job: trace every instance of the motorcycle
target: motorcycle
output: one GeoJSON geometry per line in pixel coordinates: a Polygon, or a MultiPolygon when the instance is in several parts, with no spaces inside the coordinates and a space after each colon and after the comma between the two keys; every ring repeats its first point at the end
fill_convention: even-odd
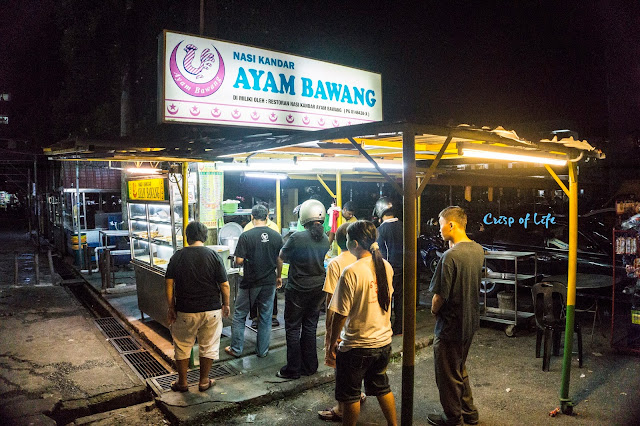
{"type": "Polygon", "coordinates": [[[436,267],[439,260],[447,248],[445,241],[438,235],[431,235],[423,234],[418,237],[418,250],[419,260],[418,264],[424,271],[432,274],[435,273],[436,267]]]}

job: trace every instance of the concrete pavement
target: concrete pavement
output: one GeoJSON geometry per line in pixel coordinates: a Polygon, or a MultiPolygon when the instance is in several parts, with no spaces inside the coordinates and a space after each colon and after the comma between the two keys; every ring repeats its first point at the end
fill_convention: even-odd
{"type": "MultiPolygon", "coordinates": [[[[94,318],[71,293],[68,287],[54,285],[47,273],[46,256],[40,256],[41,283],[34,285],[33,247],[26,233],[0,233],[0,416],[3,424],[116,424],[139,425],[171,423],[180,424],[239,424],[245,421],[233,414],[250,412],[257,414],[256,424],[322,424],[315,413],[316,409],[327,408],[332,402],[333,371],[322,365],[315,375],[294,380],[279,379],[274,375],[286,360],[283,329],[275,329],[269,355],[262,359],[256,357],[253,348],[254,333],[247,330],[246,356],[236,359],[221,351],[221,358],[213,367],[225,366],[235,373],[219,379],[214,387],[202,393],[193,385],[188,393],[167,392],[157,387],[153,379],[141,380],[94,325],[94,318]],[[19,283],[13,283],[14,251],[21,253],[19,283]]],[[[553,356],[551,373],[540,371],[541,361],[533,356],[535,333],[525,328],[513,339],[507,338],[499,326],[483,324],[469,362],[483,415],[482,424],[511,424],[515,421],[531,424],[545,424],[549,419],[546,413],[556,406],[561,360],[553,356]]],[[[607,423],[631,424],[640,396],[637,389],[638,358],[617,355],[607,344],[607,309],[594,341],[590,343],[585,326],[585,369],[572,368],[571,396],[579,405],[579,416],[555,421],[560,424],[598,424],[607,423]]],[[[152,342],[158,359],[172,359],[170,339],[166,329],[150,319],[141,320],[136,311],[135,288],[130,284],[105,295],[90,291],[97,299],[87,305],[100,304],[119,311],[116,315],[131,325],[140,341],[152,342]]],[[[431,350],[419,351],[416,366],[416,424],[424,424],[422,414],[438,411],[432,375],[431,350]]],[[[400,408],[401,359],[402,337],[395,337],[393,344],[395,359],[390,368],[390,379],[400,408]]],[[[418,312],[417,345],[424,348],[431,343],[433,319],[425,309],[418,312]]],[[[361,419],[368,424],[380,424],[380,417],[374,400],[361,419]]],[[[318,358],[322,364],[323,328],[321,324],[318,329],[318,358]]],[[[583,324],[590,324],[593,315],[583,312],[583,324]]],[[[229,343],[229,337],[222,337],[221,349],[229,343]]]]}
{"type": "MultiPolygon", "coordinates": [[[[140,406],[155,397],[155,403],[172,423],[189,424],[213,422],[220,416],[254,404],[262,404],[288,396],[333,380],[333,370],[323,365],[324,318],[319,323],[317,344],[320,369],[316,374],[295,380],[286,380],[275,377],[275,373],[286,363],[286,350],[283,327],[274,329],[271,349],[266,359],[255,356],[255,333],[246,329],[245,356],[235,359],[222,351],[230,341],[228,335],[222,338],[220,359],[214,366],[226,365],[236,374],[221,378],[208,392],[200,393],[194,385],[188,393],[177,393],[160,389],[154,379],[141,380],[95,325],[94,317],[72,293],[83,294],[84,304],[99,315],[119,318],[134,331],[134,337],[145,346],[153,348],[156,359],[171,361],[173,355],[169,332],[149,317],[142,321],[137,310],[135,287],[127,278],[127,271],[121,271],[122,279],[127,285],[105,294],[89,289],[99,287],[95,281],[99,274],[64,281],[58,274],[47,275],[48,267],[46,251],[39,256],[40,282],[35,286],[35,245],[26,232],[5,231],[0,236],[0,338],[3,343],[0,352],[0,416],[5,424],[80,424],[103,423],[115,418],[110,412],[129,406],[140,406]],[[15,252],[20,256],[18,282],[13,281],[15,252]]],[[[430,331],[424,328],[419,345],[429,345],[430,331]]],[[[394,354],[401,351],[401,337],[394,339],[394,354]]],[[[118,419],[141,410],[130,409],[117,414],[118,419]]],[[[129,423],[136,424],[138,415],[134,414],[129,423]]],[[[158,422],[166,421],[161,416],[154,415],[158,422]]],[[[279,315],[282,322],[282,308],[279,315]]]]}
{"type": "Polygon", "coordinates": [[[0,369],[0,415],[3,424],[46,424],[65,423],[78,417],[138,403],[152,399],[145,383],[138,378],[96,328],[90,315],[64,286],[53,285],[51,276],[43,273],[49,269],[46,256],[40,256],[41,281],[35,286],[34,246],[26,232],[5,231],[0,234],[0,369]],[[17,251],[20,259],[18,283],[14,281],[14,255],[17,251]]]}

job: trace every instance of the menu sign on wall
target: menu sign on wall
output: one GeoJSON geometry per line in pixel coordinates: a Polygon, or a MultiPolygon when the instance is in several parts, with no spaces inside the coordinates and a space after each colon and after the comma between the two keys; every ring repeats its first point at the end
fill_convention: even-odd
{"type": "Polygon", "coordinates": [[[176,122],[274,128],[291,128],[299,130],[314,130],[358,124],[382,120],[382,86],[380,74],[279,52],[164,30],[159,39],[159,92],[158,118],[160,122],[176,122]]]}
{"type": "Polygon", "coordinates": [[[165,195],[166,194],[165,187],[165,179],[160,178],[158,179],[145,179],[128,181],[128,199],[131,200],[156,201],[162,201],[166,200],[165,195]]]}
{"type": "Polygon", "coordinates": [[[200,221],[208,227],[216,227],[218,219],[222,218],[222,213],[223,183],[223,172],[215,169],[214,163],[198,163],[198,170],[200,190],[199,205],[200,221]]]}

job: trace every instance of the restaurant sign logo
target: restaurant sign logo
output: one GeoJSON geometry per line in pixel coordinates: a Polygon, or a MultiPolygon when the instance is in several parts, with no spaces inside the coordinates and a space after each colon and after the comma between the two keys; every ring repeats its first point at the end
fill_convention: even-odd
{"type": "Polygon", "coordinates": [[[205,97],[214,93],[220,88],[225,76],[225,69],[223,60],[220,54],[215,47],[211,43],[189,43],[179,42],[172,51],[169,62],[171,72],[171,76],[174,82],[181,90],[189,95],[197,97],[205,97]],[[200,44],[202,48],[197,47],[200,44]]]}
{"type": "Polygon", "coordinates": [[[279,52],[186,34],[164,31],[160,37],[159,100],[159,122],[178,122],[272,128],[292,128],[300,130],[312,130],[358,124],[382,120],[381,78],[379,74],[279,52]]]}
{"type": "Polygon", "coordinates": [[[129,200],[159,201],[163,201],[166,200],[165,195],[165,179],[159,178],[161,179],[150,179],[134,180],[128,181],[128,196],[129,200]]]}

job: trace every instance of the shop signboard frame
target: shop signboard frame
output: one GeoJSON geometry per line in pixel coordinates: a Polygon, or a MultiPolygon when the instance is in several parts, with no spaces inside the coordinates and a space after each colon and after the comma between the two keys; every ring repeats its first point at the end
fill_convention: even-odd
{"type": "Polygon", "coordinates": [[[382,74],[247,45],[164,30],[159,36],[158,51],[158,122],[163,123],[186,123],[305,130],[315,130],[382,121],[382,74]]]}

